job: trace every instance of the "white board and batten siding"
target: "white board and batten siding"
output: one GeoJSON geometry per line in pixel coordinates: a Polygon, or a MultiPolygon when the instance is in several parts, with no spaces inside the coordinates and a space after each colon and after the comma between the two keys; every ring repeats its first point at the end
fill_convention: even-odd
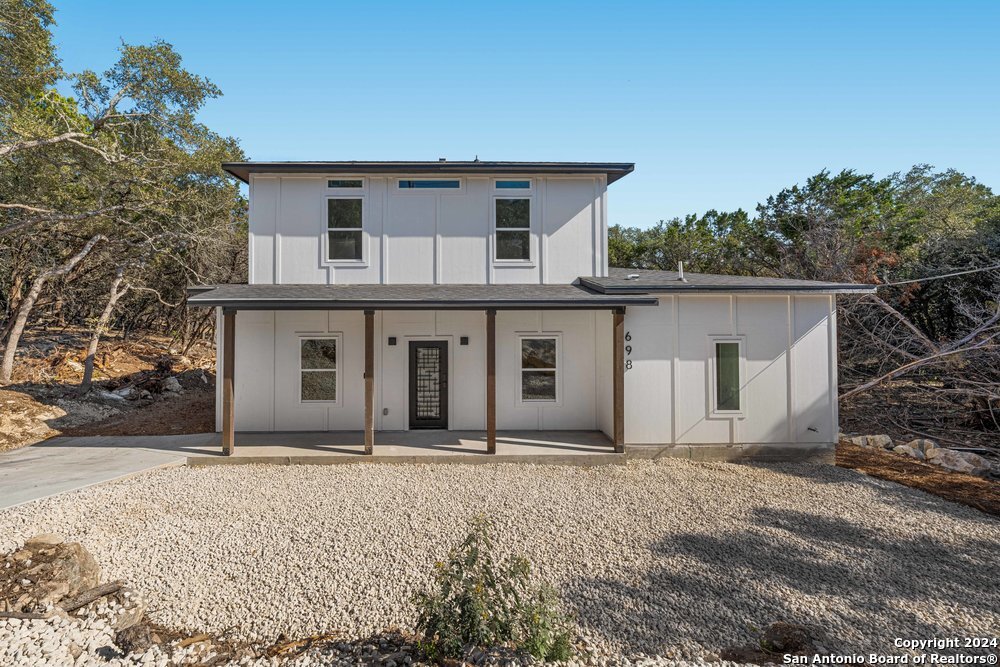
{"type": "Polygon", "coordinates": [[[504,176],[498,180],[528,180],[531,184],[530,190],[498,190],[493,186],[497,178],[481,176],[436,177],[459,179],[460,189],[401,191],[398,180],[417,177],[404,175],[355,177],[336,175],[337,179],[359,178],[364,187],[348,191],[327,188],[328,176],[253,174],[250,181],[249,241],[250,245],[250,284],[503,284],[507,283],[568,284],[582,276],[606,276],[607,232],[606,176],[504,176]],[[327,261],[325,254],[326,197],[347,196],[363,198],[362,261],[327,261]],[[494,199],[500,197],[530,198],[531,259],[527,261],[494,261],[494,199]]]}
{"type": "MultiPolygon", "coordinates": [[[[836,443],[837,432],[835,300],[834,295],[689,295],[660,297],[659,306],[629,308],[624,325],[630,336],[631,353],[626,355],[632,366],[625,371],[625,439],[628,444],[781,444],[836,443]],[[743,408],[741,416],[713,416],[711,405],[713,382],[709,360],[715,336],[741,340],[743,357],[741,377],[743,408]]],[[[602,428],[610,419],[610,412],[602,417],[602,428]]]]}
{"type": "MultiPolygon", "coordinates": [[[[364,315],[357,311],[238,311],[236,318],[235,421],[237,431],[304,431],[359,430],[363,427],[364,393],[363,371],[364,315]],[[302,403],[299,399],[299,340],[304,337],[336,337],[338,342],[338,400],[333,404],[302,403]]],[[[597,374],[598,359],[603,356],[610,362],[611,347],[597,347],[598,325],[611,315],[604,311],[573,311],[500,311],[497,316],[497,417],[499,429],[524,430],[601,430],[597,415],[603,410],[597,374]],[[554,403],[520,401],[521,337],[534,335],[558,337],[557,399],[554,403]]],[[[448,394],[449,429],[456,430],[485,430],[485,342],[486,314],[480,311],[379,311],[375,313],[376,430],[407,430],[409,422],[408,354],[410,341],[447,340],[448,344],[449,389],[448,394]],[[390,337],[396,338],[396,345],[387,344],[390,337]],[[468,345],[461,345],[462,337],[468,337],[468,345]]]]}

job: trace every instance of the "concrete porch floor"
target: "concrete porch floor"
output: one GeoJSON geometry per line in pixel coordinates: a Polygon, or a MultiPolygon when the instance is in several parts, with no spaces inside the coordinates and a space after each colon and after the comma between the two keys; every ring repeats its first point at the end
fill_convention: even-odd
{"type": "Polygon", "coordinates": [[[234,455],[223,456],[219,442],[188,449],[187,463],[192,466],[248,464],[254,463],[299,464],[337,464],[366,462],[397,463],[415,462],[484,463],[511,462],[591,465],[624,462],[626,455],[615,453],[608,437],[599,431],[498,431],[497,436],[497,452],[493,455],[486,454],[486,431],[415,430],[399,432],[376,432],[374,450],[370,457],[363,454],[364,433],[360,431],[267,433],[236,433],[234,455]]]}

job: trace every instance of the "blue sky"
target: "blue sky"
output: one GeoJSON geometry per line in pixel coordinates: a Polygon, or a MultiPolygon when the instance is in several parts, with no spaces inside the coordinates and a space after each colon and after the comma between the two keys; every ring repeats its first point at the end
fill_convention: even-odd
{"type": "Polygon", "coordinates": [[[820,170],[850,168],[882,175],[921,163],[958,168],[997,190],[1000,184],[1000,2],[923,1],[755,2],[390,2],[285,2],[58,0],[56,38],[65,67],[71,71],[109,67],[122,40],[142,44],[161,37],[175,45],[189,70],[211,78],[225,94],[206,106],[201,119],[217,131],[238,137],[252,160],[414,159],[579,160],[636,162],[636,172],[611,186],[610,222],[645,227],[663,218],[711,209],[752,208],[759,200],[820,170]]]}

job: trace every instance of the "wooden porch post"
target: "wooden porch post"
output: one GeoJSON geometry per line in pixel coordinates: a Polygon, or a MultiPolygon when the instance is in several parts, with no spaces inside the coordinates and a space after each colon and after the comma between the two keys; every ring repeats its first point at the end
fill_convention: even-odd
{"type": "Polygon", "coordinates": [[[487,454],[496,454],[496,314],[496,310],[489,308],[486,312],[486,416],[487,442],[487,454]]]}
{"type": "Polygon", "coordinates": [[[625,308],[615,308],[613,315],[613,438],[614,451],[618,453],[624,452],[624,371],[625,366],[624,353],[625,334],[624,321],[625,308]]]}
{"type": "Polygon", "coordinates": [[[365,369],[364,373],[365,383],[365,443],[364,454],[373,455],[374,437],[374,310],[365,310],[365,369]]]}
{"type": "Polygon", "coordinates": [[[235,439],[234,426],[234,386],[236,310],[232,308],[223,308],[223,347],[222,352],[223,358],[222,381],[222,450],[224,455],[231,456],[234,452],[235,439]]]}

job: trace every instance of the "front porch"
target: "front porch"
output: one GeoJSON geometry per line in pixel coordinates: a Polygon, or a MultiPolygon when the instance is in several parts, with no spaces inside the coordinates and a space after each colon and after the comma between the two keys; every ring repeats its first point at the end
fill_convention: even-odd
{"type": "Polygon", "coordinates": [[[577,438],[560,434],[588,432],[584,454],[624,454],[625,308],[630,305],[657,305],[656,299],[641,295],[606,295],[574,285],[224,285],[190,290],[188,305],[219,309],[221,454],[245,462],[311,458],[373,457],[383,461],[489,455],[495,461],[507,457],[553,456],[553,449],[579,451],[577,438]],[[288,451],[285,442],[259,441],[253,433],[294,430],[322,435],[300,436],[309,449],[288,451]],[[237,345],[237,311],[250,332],[237,345]],[[238,362],[237,346],[256,355],[251,363],[238,362]],[[237,375],[250,380],[241,380],[242,399],[236,396],[237,375]],[[319,394],[313,389],[312,380],[327,383],[319,394]],[[258,442],[269,451],[243,450],[258,442]],[[534,420],[540,429],[564,429],[568,431],[528,430],[534,420]]]}
{"type": "Polygon", "coordinates": [[[377,443],[366,454],[365,433],[361,431],[266,433],[236,433],[235,438],[235,452],[226,456],[214,443],[188,449],[187,464],[193,466],[232,465],[264,463],[277,464],[344,464],[365,462],[380,463],[442,463],[469,464],[510,462],[567,465],[595,465],[625,463],[625,454],[616,451],[610,439],[599,431],[498,431],[495,435],[495,449],[491,452],[488,447],[488,433],[484,431],[455,431],[420,430],[400,432],[377,432],[377,443]]]}

